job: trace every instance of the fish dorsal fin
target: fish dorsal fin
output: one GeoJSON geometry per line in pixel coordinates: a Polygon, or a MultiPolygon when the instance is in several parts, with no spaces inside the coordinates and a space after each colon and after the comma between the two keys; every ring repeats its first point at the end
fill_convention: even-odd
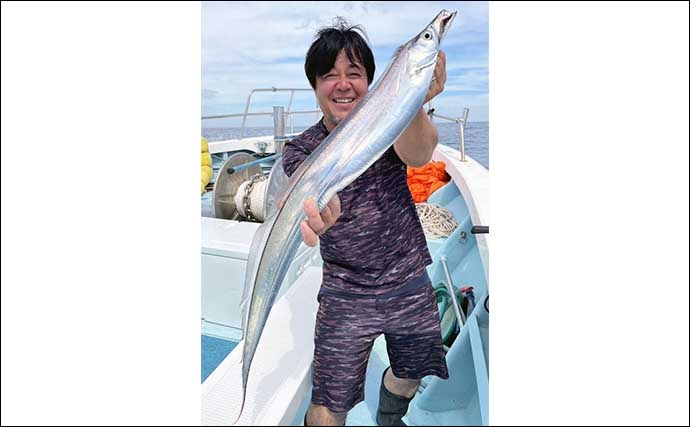
{"type": "Polygon", "coordinates": [[[242,316],[242,338],[245,335],[252,296],[254,286],[262,255],[275,220],[275,213],[267,221],[261,224],[254,234],[250,248],[245,275],[244,287],[240,305],[242,316]]]}

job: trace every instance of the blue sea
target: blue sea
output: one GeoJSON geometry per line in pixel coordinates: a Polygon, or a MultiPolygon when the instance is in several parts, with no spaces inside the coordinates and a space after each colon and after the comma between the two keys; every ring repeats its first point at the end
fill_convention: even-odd
{"type": "MultiPolygon", "coordinates": [[[[471,122],[470,120],[465,128],[465,153],[488,169],[489,167],[489,122],[471,122]]],[[[237,127],[206,127],[202,129],[202,134],[209,142],[230,139],[235,139],[240,137],[241,128],[237,127]]],[[[439,130],[439,135],[440,143],[454,148],[459,150],[460,146],[458,125],[451,123],[439,123],[435,123],[439,130]]],[[[273,131],[273,127],[246,127],[244,134],[245,137],[271,135],[273,131]]],[[[306,127],[295,127],[293,132],[301,132],[306,127]]],[[[288,127],[287,132],[293,131],[288,127]]]]}

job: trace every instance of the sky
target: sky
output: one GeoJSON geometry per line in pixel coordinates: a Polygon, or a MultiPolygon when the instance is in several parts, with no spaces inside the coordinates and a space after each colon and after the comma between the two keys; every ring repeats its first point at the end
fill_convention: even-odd
{"type": "MultiPolygon", "coordinates": [[[[310,88],[304,72],[304,57],[318,29],[332,24],[336,16],[344,17],[349,23],[363,26],[370,42],[376,65],[375,82],[381,75],[396,48],[417,34],[443,9],[458,11],[452,27],[440,46],[447,56],[447,80],[444,92],[431,101],[438,114],[454,117],[461,116],[464,107],[470,108],[468,121],[488,121],[489,100],[488,29],[488,2],[202,2],[202,81],[201,94],[202,116],[238,113],[243,112],[251,90],[257,88],[310,88]]],[[[288,105],[289,93],[258,92],[253,95],[250,112],[271,112],[273,105],[288,105]]],[[[295,92],[292,110],[311,110],[318,109],[313,92],[295,92]]],[[[204,120],[203,127],[241,125],[241,119],[204,120]]],[[[272,124],[272,118],[248,117],[246,126],[268,126],[272,124]]],[[[319,116],[295,116],[295,125],[313,123],[319,116]]]]}

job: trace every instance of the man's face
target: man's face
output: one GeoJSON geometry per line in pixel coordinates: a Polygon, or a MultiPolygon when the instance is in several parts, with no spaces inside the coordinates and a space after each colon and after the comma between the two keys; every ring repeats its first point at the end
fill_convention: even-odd
{"type": "Polygon", "coordinates": [[[324,123],[329,131],[333,130],[352,110],[366,93],[368,89],[368,83],[366,71],[362,64],[350,62],[344,50],[337,55],[334,66],[326,75],[316,77],[316,95],[320,108],[324,114],[324,123]]]}

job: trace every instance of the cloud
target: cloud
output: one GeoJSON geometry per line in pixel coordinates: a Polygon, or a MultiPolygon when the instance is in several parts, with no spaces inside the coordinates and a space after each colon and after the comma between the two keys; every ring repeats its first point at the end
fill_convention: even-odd
{"type": "Polygon", "coordinates": [[[202,98],[205,99],[209,99],[213,98],[217,96],[219,92],[217,91],[206,89],[202,89],[201,94],[202,98]]]}

